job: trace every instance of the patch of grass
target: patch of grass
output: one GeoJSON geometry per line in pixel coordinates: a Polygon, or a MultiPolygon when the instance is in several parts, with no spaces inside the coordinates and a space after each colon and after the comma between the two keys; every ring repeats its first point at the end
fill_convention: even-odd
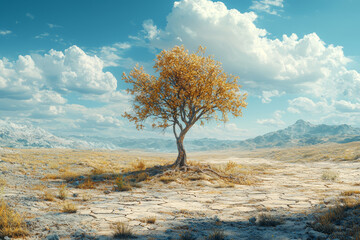
{"type": "Polygon", "coordinates": [[[107,172],[102,169],[97,168],[93,168],[90,172],[91,175],[101,175],[105,173],[105,172],[107,172]]]}
{"type": "Polygon", "coordinates": [[[61,184],[63,185],[60,185],[59,189],[59,193],[58,198],[62,200],[65,200],[67,197],[67,193],[68,195],[67,190],[67,185],[65,184],[61,184]]]}
{"type": "Polygon", "coordinates": [[[152,216],[151,217],[147,217],[143,219],[139,220],[142,222],[148,224],[154,224],[156,221],[156,217],[152,216]]]}
{"type": "Polygon", "coordinates": [[[46,201],[54,201],[55,199],[55,195],[51,192],[49,190],[45,190],[43,193],[43,194],[42,198],[46,201]]]}
{"type": "Polygon", "coordinates": [[[0,178],[0,187],[4,187],[8,184],[7,183],[6,179],[5,179],[1,177],[0,178]]]}
{"type": "Polygon", "coordinates": [[[116,239],[123,239],[135,237],[134,236],[132,232],[130,227],[126,224],[122,222],[115,222],[112,227],[113,231],[114,231],[113,236],[116,239]]]}
{"type": "Polygon", "coordinates": [[[343,196],[349,196],[356,195],[360,194],[360,191],[358,190],[347,190],[349,191],[345,191],[340,194],[343,196]]]}
{"type": "Polygon", "coordinates": [[[144,172],[140,173],[135,176],[135,181],[138,182],[142,182],[148,180],[150,176],[149,175],[148,173],[144,172]]]}
{"type": "Polygon", "coordinates": [[[115,190],[118,191],[130,191],[132,188],[130,184],[126,181],[124,179],[123,175],[120,175],[120,176],[116,178],[115,183],[115,190]]]}
{"type": "Polygon", "coordinates": [[[136,162],[131,164],[133,168],[133,170],[137,171],[141,170],[145,170],[146,168],[146,164],[141,160],[137,160],[136,162]]]}
{"type": "Polygon", "coordinates": [[[67,213],[76,213],[77,211],[77,206],[74,204],[70,202],[65,202],[63,205],[62,212],[67,213]]]}
{"type": "Polygon", "coordinates": [[[335,227],[333,223],[338,220],[341,220],[345,215],[345,207],[338,205],[337,206],[329,208],[328,210],[322,213],[317,216],[315,216],[315,221],[311,224],[314,229],[314,230],[328,234],[330,234],[334,231],[335,227]]]}
{"type": "Polygon", "coordinates": [[[90,178],[86,178],[84,182],[78,185],[78,188],[83,189],[95,189],[96,187],[96,183],[90,178]]]}
{"type": "Polygon", "coordinates": [[[327,170],[323,172],[321,178],[323,180],[330,181],[334,181],[338,179],[339,175],[339,173],[331,170],[327,170]]]}
{"type": "Polygon", "coordinates": [[[206,240],[225,240],[226,235],[225,234],[223,230],[220,230],[216,229],[212,231],[205,239],[206,240]]]}
{"type": "Polygon", "coordinates": [[[184,232],[180,234],[180,239],[178,240],[194,240],[198,239],[189,231],[185,231],[187,232],[184,232]]]}
{"type": "Polygon", "coordinates": [[[91,199],[91,195],[87,193],[82,193],[81,196],[81,200],[84,201],[89,201],[91,199]]]}
{"type": "Polygon", "coordinates": [[[276,226],[284,223],[284,221],[280,216],[276,216],[268,214],[261,214],[259,215],[258,224],[260,226],[269,226],[274,227],[276,226]]]}
{"type": "Polygon", "coordinates": [[[159,180],[164,183],[167,184],[176,180],[176,178],[174,176],[164,175],[160,177],[159,180]]]}
{"type": "Polygon", "coordinates": [[[13,238],[20,237],[24,237],[28,235],[28,231],[26,225],[26,224],[20,214],[19,214],[9,207],[8,205],[4,200],[0,200],[0,238],[4,238],[6,236],[13,238]]]}

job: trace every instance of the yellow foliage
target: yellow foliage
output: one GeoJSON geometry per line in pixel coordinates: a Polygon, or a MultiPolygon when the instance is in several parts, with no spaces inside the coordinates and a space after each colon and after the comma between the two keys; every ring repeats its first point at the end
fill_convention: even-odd
{"type": "Polygon", "coordinates": [[[238,77],[224,72],[220,62],[215,61],[213,57],[204,55],[204,49],[200,46],[198,51],[194,53],[190,53],[182,46],[176,46],[170,50],[164,50],[156,57],[154,68],[159,76],[153,76],[146,73],[142,67],[137,66],[127,75],[124,73],[122,78],[133,87],[126,90],[134,96],[133,107],[133,113],[125,113],[124,116],[134,123],[138,129],[142,129],[144,121],[150,117],[153,121],[152,127],[157,128],[178,127],[186,132],[198,121],[203,123],[212,119],[227,122],[229,112],[236,117],[242,115],[242,109],[247,105],[245,101],[247,95],[240,92],[241,87],[238,83],[238,77]]]}

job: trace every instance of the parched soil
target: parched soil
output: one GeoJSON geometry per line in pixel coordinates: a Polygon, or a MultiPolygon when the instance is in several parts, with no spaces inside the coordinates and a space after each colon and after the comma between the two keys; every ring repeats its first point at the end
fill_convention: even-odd
{"type": "MultiPolygon", "coordinates": [[[[359,202],[360,190],[360,161],[286,161],[260,157],[245,157],[234,152],[190,154],[189,158],[192,165],[210,164],[216,171],[237,176],[244,176],[247,180],[242,184],[235,184],[210,175],[173,172],[156,175],[147,174],[146,169],[157,169],[174,159],[174,155],[118,151],[81,151],[58,149],[21,150],[17,149],[0,149],[0,180],[3,190],[1,195],[11,208],[21,213],[28,227],[29,234],[25,239],[43,239],[47,237],[54,239],[112,239],[114,231],[114,223],[123,222],[138,239],[184,239],[186,233],[191,235],[196,239],[208,239],[215,234],[223,234],[225,239],[325,239],[336,232],[338,222],[333,223],[336,229],[329,232],[314,227],[319,213],[336,204],[343,198],[350,198],[359,202]],[[122,176],[125,185],[130,184],[132,188],[128,191],[118,191],[118,176],[122,176]],[[143,179],[131,182],[130,172],[141,172],[143,179]],[[64,209],[64,204],[70,204],[76,207],[76,213],[67,213],[64,209]],[[66,194],[65,199],[61,200],[61,190],[66,194]],[[53,199],[46,199],[45,194],[51,195],[53,199]]],[[[343,230],[338,239],[355,239],[356,233],[346,231],[357,231],[352,228],[343,230]]],[[[353,214],[351,221],[356,223],[360,215],[353,214]]]]}

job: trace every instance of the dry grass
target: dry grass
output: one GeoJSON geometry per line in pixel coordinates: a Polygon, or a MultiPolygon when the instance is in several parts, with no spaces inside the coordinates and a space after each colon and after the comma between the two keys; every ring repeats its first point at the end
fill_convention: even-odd
{"type": "Polygon", "coordinates": [[[140,220],[140,222],[142,222],[148,224],[154,224],[156,221],[156,217],[152,216],[148,217],[147,217],[140,220]]]}
{"type": "Polygon", "coordinates": [[[197,238],[189,231],[184,231],[186,232],[182,232],[180,235],[180,240],[196,240],[197,238]]]}
{"type": "Polygon", "coordinates": [[[43,193],[43,194],[42,198],[46,201],[54,201],[55,199],[55,195],[51,192],[49,190],[45,190],[43,193]]]}
{"type": "Polygon", "coordinates": [[[130,191],[132,188],[129,182],[125,180],[123,176],[121,174],[120,176],[116,178],[115,183],[115,190],[118,191],[130,191]]]}
{"type": "Polygon", "coordinates": [[[86,178],[84,182],[78,185],[78,188],[83,189],[95,189],[96,187],[96,183],[90,178],[86,178]]]}
{"type": "Polygon", "coordinates": [[[0,200],[0,238],[4,238],[6,236],[13,238],[26,236],[28,233],[26,225],[23,219],[20,214],[19,214],[9,207],[5,201],[4,200],[0,200]]]}
{"type": "Polygon", "coordinates": [[[0,178],[0,188],[3,187],[4,187],[8,184],[7,183],[6,179],[5,179],[1,177],[0,178]]]}
{"type": "Polygon", "coordinates": [[[274,227],[278,225],[283,224],[284,222],[283,218],[279,217],[281,216],[276,216],[269,214],[260,214],[258,218],[258,225],[261,226],[269,226],[274,227]]]}
{"type": "Polygon", "coordinates": [[[358,190],[347,190],[349,191],[345,191],[340,194],[343,196],[349,196],[356,195],[360,194],[360,191],[358,190]]]}
{"type": "Polygon", "coordinates": [[[76,213],[77,211],[77,207],[74,203],[70,202],[65,202],[63,205],[62,212],[67,213],[76,213]]]}
{"type": "Polygon", "coordinates": [[[331,170],[325,170],[322,174],[321,179],[323,180],[330,181],[334,181],[338,179],[339,177],[339,173],[331,170]]]}
{"type": "Polygon", "coordinates": [[[205,236],[205,240],[225,240],[226,238],[226,236],[223,230],[214,229],[206,238],[205,236]]]}
{"type": "Polygon", "coordinates": [[[68,193],[67,189],[67,185],[66,184],[62,184],[61,186],[60,184],[58,198],[62,200],[65,200],[67,197],[68,193]]]}
{"type": "Polygon", "coordinates": [[[134,236],[132,232],[130,227],[126,224],[122,222],[117,222],[112,225],[113,232],[114,230],[113,237],[116,239],[123,239],[135,237],[134,236]]]}

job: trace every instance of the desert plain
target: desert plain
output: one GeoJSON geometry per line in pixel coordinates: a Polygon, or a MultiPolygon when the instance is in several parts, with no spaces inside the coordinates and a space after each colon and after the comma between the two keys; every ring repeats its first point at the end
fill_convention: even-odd
{"type": "Polygon", "coordinates": [[[0,228],[1,238],[42,239],[160,239],[301,239],[360,239],[360,142],[343,144],[328,144],[305,147],[278,149],[264,149],[251,151],[229,150],[209,152],[188,153],[188,161],[191,168],[186,171],[175,170],[168,167],[176,158],[176,154],[134,151],[129,151],[54,149],[16,149],[4,148],[0,149],[0,179],[1,195],[0,228]],[[19,220],[19,224],[6,225],[3,218],[6,213],[19,220]]]}

